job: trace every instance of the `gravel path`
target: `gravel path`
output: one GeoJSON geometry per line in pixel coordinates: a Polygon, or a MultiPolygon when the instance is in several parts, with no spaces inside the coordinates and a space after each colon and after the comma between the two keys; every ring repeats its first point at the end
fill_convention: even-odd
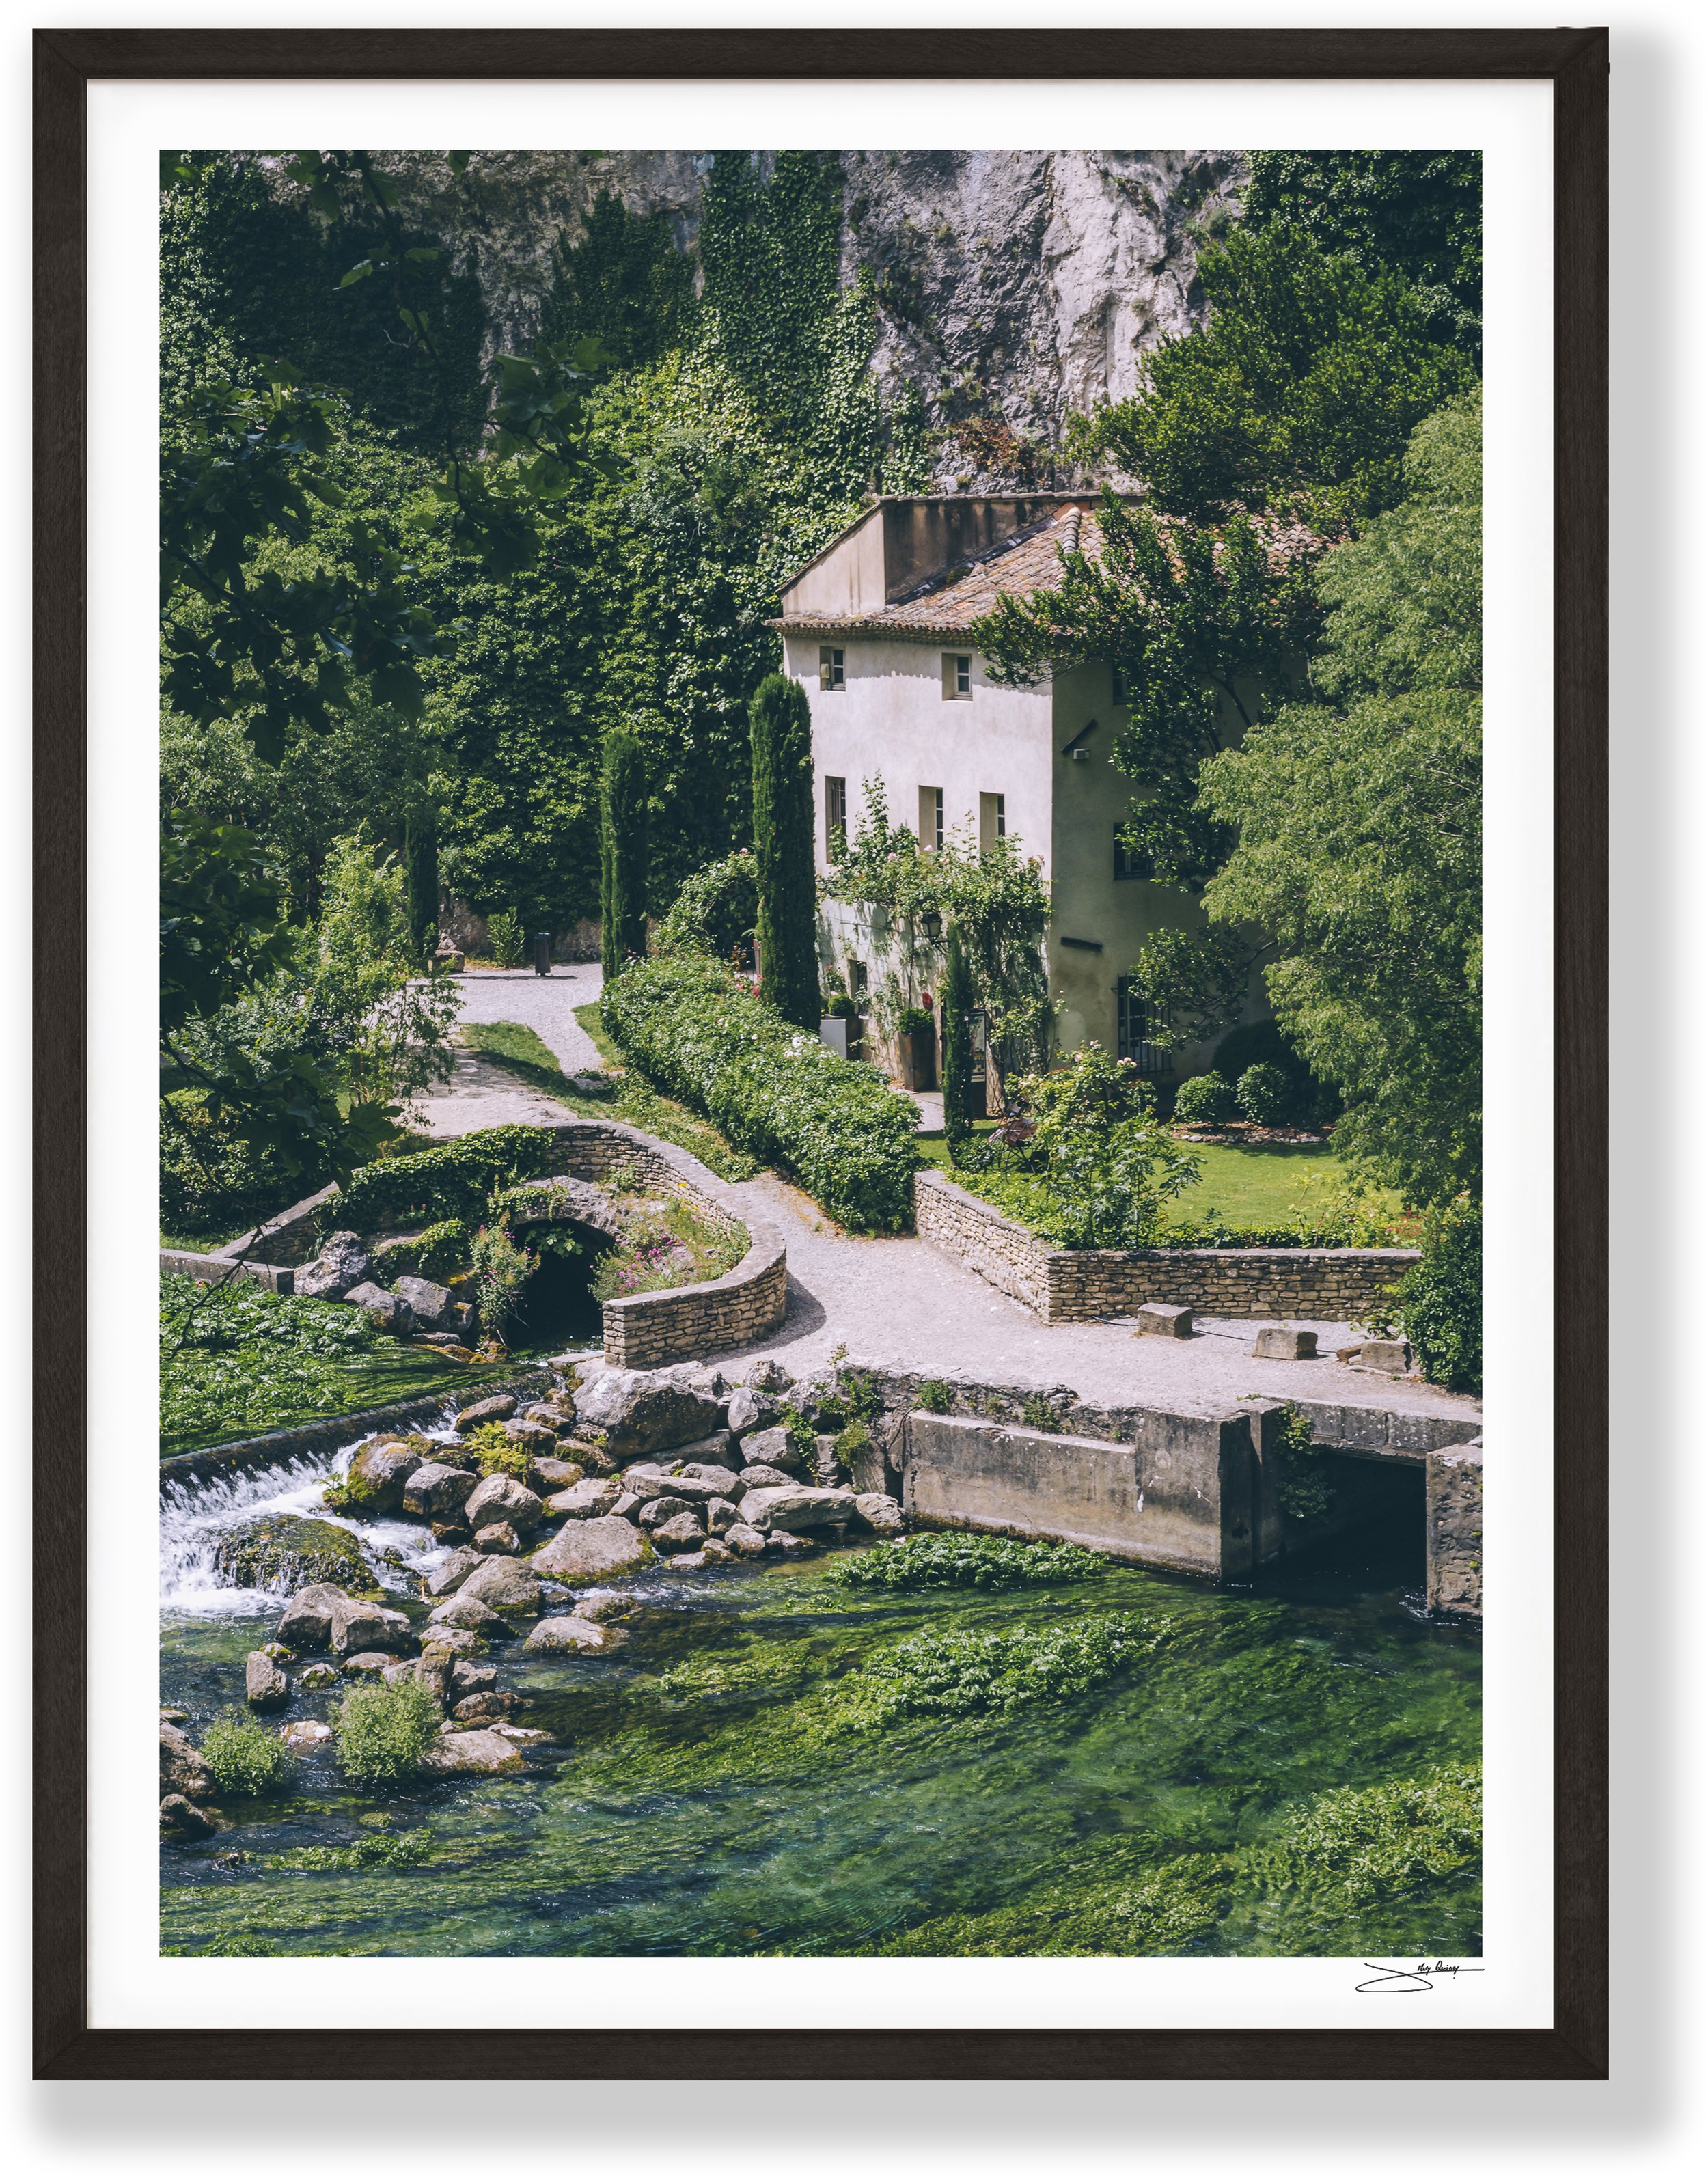
{"type": "MultiPolygon", "coordinates": [[[[1329,1358],[1295,1363],[1254,1360],[1250,1352],[1258,1325],[1203,1319],[1189,1341],[1140,1336],[1121,1322],[1047,1325],[957,1262],[912,1236],[864,1238],[838,1231],[804,1193],[767,1172],[731,1190],[785,1235],[790,1270],[788,1318],[771,1340],[724,1357],[733,1363],[773,1353],[797,1374],[824,1363],[840,1344],[857,1363],[1041,1389],[1067,1385],[1093,1404],[1166,1403],[1178,1410],[1221,1406],[1243,1394],[1476,1417],[1476,1403],[1428,1387],[1356,1374],[1329,1358]]],[[[461,976],[465,1020],[513,1020],[531,1026],[568,1070],[598,1070],[599,1053],[573,1013],[598,996],[602,979],[597,963],[555,968],[550,978],[522,971],[461,976]]],[[[447,1137],[496,1123],[554,1122],[563,1111],[498,1067],[464,1053],[452,1082],[422,1104],[428,1131],[447,1137]]],[[[1314,1324],[1325,1349],[1350,1341],[1347,1325],[1314,1324]]]]}

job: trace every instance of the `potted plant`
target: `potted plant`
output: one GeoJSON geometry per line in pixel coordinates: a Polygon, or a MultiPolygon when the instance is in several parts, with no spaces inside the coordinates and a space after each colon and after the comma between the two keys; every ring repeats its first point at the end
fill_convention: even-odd
{"type": "Polygon", "coordinates": [[[937,1085],[935,1022],[932,1012],[926,1007],[907,1007],[901,1011],[897,1022],[897,1036],[903,1086],[912,1091],[933,1091],[937,1085]]]}

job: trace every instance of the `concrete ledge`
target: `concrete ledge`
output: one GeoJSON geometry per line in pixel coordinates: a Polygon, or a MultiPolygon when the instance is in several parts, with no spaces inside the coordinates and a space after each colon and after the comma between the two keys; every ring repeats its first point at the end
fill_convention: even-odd
{"type": "Polygon", "coordinates": [[[1091,1321],[1134,1314],[1145,1303],[1165,1303],[1226,1319],[1298,1319],[1336,1322],[1357,1319],[1380,1304],[1391,1287],[1420,1257],[1410,1248],[1228,1248],[1068,1249],[1053,1248],[1023,1226],[933,1169],[915,1174],[915,1211],[917,1232],[1047,1322],[1091,1321]]]}
{"type": "Polygon", "coordinates": [[[160,1275],[180,1275],[211,1284],[226,1282],[239,1277],[256,1281],[284,1296],[291,1296],[294,1290],[295,1269],[260,1261],[235,1261],[228,1254],[202,1254],[163,1248],[159,1251],[159,1268],[160,1275]]]}
{"type": "Polygon", "coordinates": [[[1480,1618],[1482,1592],[1482,1444],[1481,1439],[1429,1455],[1424,1461],[1426,1480],[1427,1564],[1426,1602],[1432,1613],[1480,1618]]]}

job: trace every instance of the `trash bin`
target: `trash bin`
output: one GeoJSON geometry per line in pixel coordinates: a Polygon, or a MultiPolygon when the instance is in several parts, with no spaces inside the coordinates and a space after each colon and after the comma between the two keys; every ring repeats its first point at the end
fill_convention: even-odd
{"type": "Polygon", "coordinates": [[[551,953],[552,938],[549,933],[536,933],[532,939],[533,963],[537,976],[549,976],[551,971],[551,953]]]}

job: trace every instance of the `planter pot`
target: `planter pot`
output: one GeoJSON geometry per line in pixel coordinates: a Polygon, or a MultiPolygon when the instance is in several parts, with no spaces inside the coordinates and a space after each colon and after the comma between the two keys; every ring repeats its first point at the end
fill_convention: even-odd
{"type": "Polygon", "coordinates": [[[857,1045],[857,1021],[846,1016],[827,1016],[820,1019],[819,1038],[822,1042],[842,1057],[850,1058],[857,1045]]]}
{"type": "Polygon", "coordinates": [[[929,1027],[910,1031],[897,1037],[903,1086],[911,1091],[935,1091],[937,1080],[935,1030],[929,1027]]]}

